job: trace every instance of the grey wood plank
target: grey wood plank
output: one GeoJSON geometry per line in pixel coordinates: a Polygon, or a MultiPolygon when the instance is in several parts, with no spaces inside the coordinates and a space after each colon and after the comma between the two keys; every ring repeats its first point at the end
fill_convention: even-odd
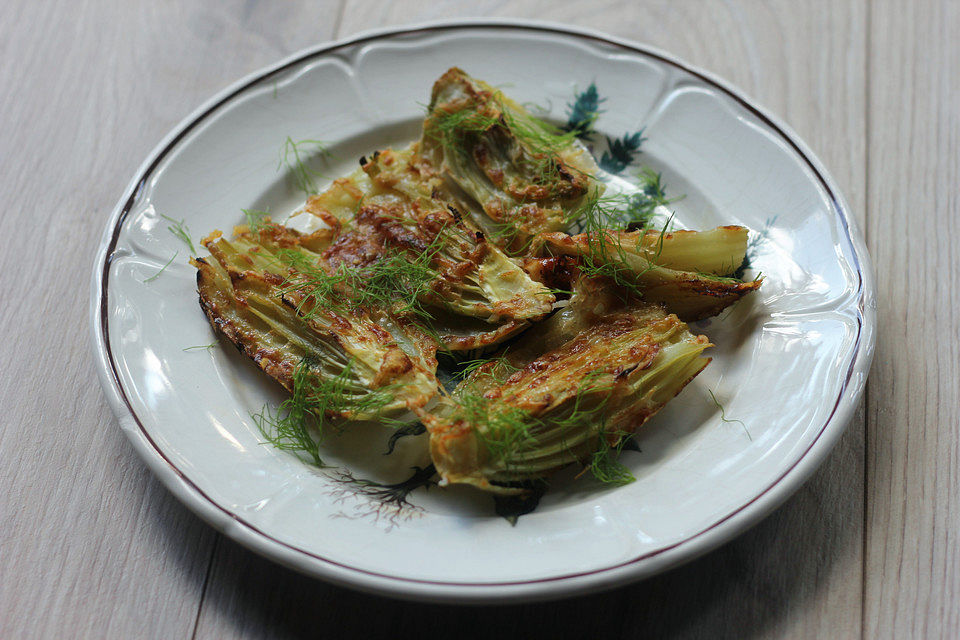
{"type": "MultiPolygon", "coordinates": [[[[760,525],[723,548],[688,565],[636,585],[604,594],[539,605],[472,608],[402,603],[332,587],[275,566],[228,541],[219,544],[197,628],[197,638],[243,637],[248,638],[303,637],[321,634],[386,638],[421,636],[491,637],[505,631],[521,637],[676,637],[680,638],[805,637],[851,638],[861,635],[864,420],[861,410],[827,462],[795,496],[760,525]]],[[[341,37],[375,26],[470,15],[534,17],[589,26],[661,47],[732,80],[791,124],[820,156],[844,190],[857,218],[863,223],[865,182],[865,121],[866,7],[864,2],[648,2],[643,5],[622,1],[583,4],[548,2],[452,2],[402,1],[385,5],[374,0],[348,0],[341,24],[341,37]]]]}
{"type": "Polygon", "coordinates": [[[685,566],[634,585],[609,592],[548,603],[507,606],[468,607],[400,602],[334,587],[277,566],[225,539],[220,540],[198,625],[196,638],[307,638],[323,633],[335,637],[362,637],[371,640],[417,637],[491,638],[507,634],[525,638],[825,638],[860,637],[859,584],[851,584],[850,575],[860,578],[860,557],[846,550],[860,545],[860,522],[836,507],[848,501],[847,488],[835,481],[845,468],[856,465],[861,451],[838,449],[809,483],[768,519],[733,542],[685,566]],[[827,596],[848,601],[828,607],[822,603],[827,596]]]}
{"type": "Polygon", "coordinates": [[[873,638],[960,638],[960,342],[960,253],[957,241],[960,224],[960,48],[956,34],[960,21],[960,4],[955,2],[925,3],[885,1],[872,4],[870,61],[869,190],[868,240],[879,280],[879,341],[868,396],[867,520],[865,636],[873,638]]]}
{"type": "Polygon", "coordinates": [[[162,488],[128,445],[106,405],[93,368],[88,335],[88,283],[94,252],[106,219],[142,159],[168,130],[205,98],[239,76],[333,32],[339,2],[316,5],[309,12],[272,4],[179,2],[40,2],[0,3],[0,122],[5,123],[0,141],[0,200],[5,205],[0,220],[0,301],[0,371],[0,403],[4,415],[0,441],[0,637],[187,637],[193,631],[216,533],[193,516],[162,488]]]}

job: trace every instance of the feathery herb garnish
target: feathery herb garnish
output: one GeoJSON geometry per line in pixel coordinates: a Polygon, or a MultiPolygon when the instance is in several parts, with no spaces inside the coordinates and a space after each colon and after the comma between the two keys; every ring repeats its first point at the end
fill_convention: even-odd
{"type": "Polygon", "coordinates": [[[538,453],[543,444],[542,439],[559,439],[561,451],[578,445],[602,432],[603,415],[609,400],[609,393],[613,388],[603,371],[594,371],[583,377],[572,400],[547,413],[541,414],[489,398],[471,388],[479,382],[483,387],[500,385],[519,369],[501,356],[472,367],[471,378],[452,395],[456,404],[453,421],[461,420],[472,427],[479,444],[484,447],[493,462],[508,472],[523,465],[531,454],[538,453]]]}
{"type": "Polygon", "coordinates": [[[279,449],[308,453],[317,466],[324,466],[319,448],[331,419],[338,416],[369,415],[382,419],[378,414],[394,399],[391,387],[371,389],[357,383],[352,376],[352,360],[348,361],[342,372],[335,377],[325,377],[318,371],[314,371],[313,366],[308,359],[303,359],[293,373],[293,391],[291,396],[283,401],[275,412],[266,406],[252,417],[265,440],[279,449]]]}
{"type": "Polygon", "coordinates": [[[430,127],[426,131],[429,136],[437,140],[447,153],[455,153],[463,157],[469,154],[478,135],[487,133],[500,127],[505,127],[525,149],[513,158],[525,171],[530,173],[535,184],[547,186],[563,177],[563,169],[557,161],[557,154],[569,147],[576,137],[576,132],[566,131],[526,113],[519,113],[506,106],[499,92],[495,92],[489,103],[474,105],[457,111],[435,110],[430,114],[430,127]]]}
{"type": "Polygon", "coordinates": [[[185,352],[197,350],[209,350],[216,347],[218,343],[214,342],[206,345],[199,345],[187,347],[181,350],[185,352]]]}
{"type": "Polygon", "coordinates": [[[598,448],[594,453],[589,464],[588,469],[595,478],[602,483],[613,485],[624,485],[635,481],[636,479],[627,467],[619,460],[619,456],[626,447],[627,443],[632,442],[630,433],[621,432],[616,445],[611,446],[608,441],[607,436],[601,436],[598,448]]]}
{"type": "Polygon", "coordinates": [[[321,264],[296,249],[279,249],[276,255],[281,262],[295,270],[288,278],[282,289],[283,293],[297,292],[304,297],[299,309],[307,319],[327,308],[340,309],[387,309],[398,315],[411,315],[420,320],[429,320],[430,316],[421,302],[430,285],[440,274],[431,264],[440,247],[439,234],[432,244],[419,255],[412,258],[407,252],[394,252],[365,266],[353,267],[341,262],[337,268],[329,271],[321,264]]]}
{"type": "MultiPolygon", "coordinates": [[[[644,231],[651,228],[659,207],[665,207],[685,197],[667,198],[661,174],[647,167],[641,170],[638,176],[640,184],[637,192],[601,196],[599,190],[594,190],[570,216],[569,223],[572,228],[586,237],[587,248],[581,258],[580,271],[589,277],[608,277],[620,288],[642,298],[643,288],[635,280],[646,271],[639,272],[630,262],[636,258],[615,234],[620,230],[635,231],[644,231]]],[[[647,258],[647,271],[656,268],[655,261],[662,250],[664,236],[669,229],[673,218],[672,213],[661,228],[655,255],[647,258]]],[[[637,240],[637,255],[647,255],[641,250],[642,235],[637,240]]]]}
{"type": "Polygon", "coordinates": [[[750,441],[752,441],[752,437],[743,421],[735,419],[728,419],[725,415],[725,410],[724,408],[717,399],[713,391],[708,388],[708,392],[714,404],[721,414],[721,421],[725,423],[739,423],[750,441]]]}
{"type": "Polygon", "coordinates": [[[633,163],[641,148],[642,144],[646,139],[643,135],[644,129],[643,128],[632,134],[624,134],[621,138],[614,139],[607,137],[608,150],[603,153],[598,164],[604,170],[610,173],[618,175],[633,163]]]}
{"type": "Polygon", "coordinates": [[[530,412],[521,408],[493,402],[482,394],[483,389],[500,385],[517,370],[504,355],[496,357],[467,361],[461,371],[464,381],[455,389],[451,398],[454,404],[452,421],[462,421],[470,426],[476,435],[478,441],[496,462],[507,463],[525,446],[532,446],[535,442],[532,432],[534,419],[530,412]]]}
{"type": "Polygon", "coordinates": [[[251,232],[256,232],[270,224],[270,215],[268,211],[264,211],[251,209],[241,209],[241,210],[245,217],[248,227],[251,232]]]}
{"type": "Polygon", "coordinates": [[[482,145],[484,155],[500,156],[528,177],[534,184],[549,188],[559,181],[570,178],[569,172],[572,168],[562,166],[558,161],[558,154],[569,148],[576,138],[576,133],[562,129],[534,116],[504,96],[502,92],[462,74],[450,78],[448,87],[469,87],[467,105],[460,98],[449,103],[436,104],[436,95],[429,109],[424,131],[425,136],[439,144],[447,154],[468,160],[482,145]]]}
{"type": "Polygon", "coordinates": [[[168,231],[183,242],[190,250],[192,255],[197,255],[197,251],[190,236],[189,228],[185,223],[185,219],[176,220],[164,214],[160,214],[162,218],[173,224],[167,227],[168,231]]]}
{"type": "Polygon", "coordinates": [[[165,271],[178,255],[179,251],[177,251],[159,270],[159,271],[152,276],[142,281],[143,283],[147,283],[151,282],[155,280],[165,271]]]}
{"type": "Polygon", "coordinates": [[[571,167],[562,167],[558,160],[558,154],[570,147],[576,137],[575,132],[567,132],[531,115],[514,113],[506,110],[504,115],[508,128],[528,149],[530,154],[522,157],[521,164],[532,173],[535,183],[548,186],[558,181],[569,179],[565,172],[576,170],[571,167]]]}
{"type": "Polygon", "coordinates": [[[503,406],[496,406],[481,395],[469,393],[461,396],[458,401],[461,418],[473,427],[480,443],[483,445],[493,460],[509,469],[513,461],[524,449],[531,448],[537,443],[533,433],[538,421],[529,412],[519,407],[503,406]]]}
{"type": "MultiPolygon", "coordinates": [[[[591,201],[580,216],[579,222],[587,243],[586,250],[581,257],[580,272],[589,277],[607,277],[619,288],[642,298],[644,288],[637,281],[637,276],[643,274],[630,264],[630,256],[621,241],[613,235],[615,230],[625,227],[624,220],[625,210],[618,208],[623,201],[622,195],[604,199],[596,195],[591,201]]],[[[663,238],[673,220],[672,214],[661,228],[654,259],[647,258],[646,271],[656,268],[655,260],[662,250],[663,238]]],[[[648,204],[641,203],[634,215],[641,215],[648,204]]],[[[645,252],[639,250],[642,239],[642,235],[637,239],[639,255],[646,256],[645,252]]]]}
{"type": "Polygon", "coordinates": [[[591,82],[585,91],[575,93],[574,103],[567,103],[567,122],[563,127],[565,131],[572,132],[579,138],[587,138],[594,132],[593,127],[601,112],[600,106],[606,99],[600,99],[595,82],[591,82]]]}
{"type": "Polygon", "coordinates": [[[457,375],[461,380],[466,379],[480,370],[485,368],[489,370],[476,374],[479,376],[489,376],[496,382],[500,382],[521,369],[513,365],[507,357],[507,350],[503,350],[499,355],[486,358],[482,358],[466,360],[459,363],[459,369],[457,375]]]}
{"type": "Polygon", "coordinates": [[[286,167],[292,174],[294,182],[298,188],[308,195],[314,195],[318,193],[316,180],[324,178],[323,174],[309,167],[311,156],[329,157],[331,155],[322,141],[309,139],[296,142],[288,135],[280,152],[280,158],[277,170],[286,167]]]}
{"type": "Polygon", "coordinates": [[[521,242],[519,241],[523,234],[522,226],[526,222],[521,214],[510,220],[498,221],[487,221],[485,224],[485,231],[493,242],[498,246],[510,248],[509,255],[522,255],[528,251],[533,241],[533,236],[530,236],[521,242]]]}
{"type": "Polygon", "coordinates": [[[662,174],[648,167],[644,167],[637,175],[639,181],[638,190],[634,192],[609,195],[602,195],[598,189],[594,189],[580,205],[571,211],[568,224],[578,232],[584,232],[588,229],[627,230],[633,231],[650,228],[658,207],[666,207],[682,199],[686,196],[667,197],[666,188],[662,180],[662,174]]]}
{"type": "Polygon", "coordinates": [[[662,174],[648,167],[644,167],[638,175],[640,182],[640,191],[627,196],[625,209],[626,221],[625,229],[629,230],[644,229],[649,228],[657,207],[666,207],[673,203],[683,199],[683,195],[672,198],[666,196],[665,187],[662,182],[662,174]]]}

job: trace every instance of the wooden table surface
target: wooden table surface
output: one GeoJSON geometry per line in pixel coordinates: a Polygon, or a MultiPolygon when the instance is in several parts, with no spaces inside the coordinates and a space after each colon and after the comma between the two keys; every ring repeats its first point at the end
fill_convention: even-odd
{"type": "Polygon", "coordinates": [[[960,322],[960,11],[960,2],[895,0],[583,2],[472,0],[282,2],[171,0],[161,2],[5,0],[0,7],[0,202],[0,327],[0,407],[0,637],[68,638],[475,637],[661,637],[960,638],[960,322]],[[219,535],[176,501],[145,467],[121,433],[97,382],[88,336],[88,279],[103,224],[139,163],[166,132],[206,98],[237,78],[299,49],[373,27],[465,15],[532,17],[583,25],[655,45],[727,78],[793,126],[835,176],[864,232],[877,272],[880,336],[864,402],[835,451],[798,493],[758,526],[711,554],[660,576],[613,592],[548,604],[484,608],[407,604],[335,588],[276,566],[219,535]]]}

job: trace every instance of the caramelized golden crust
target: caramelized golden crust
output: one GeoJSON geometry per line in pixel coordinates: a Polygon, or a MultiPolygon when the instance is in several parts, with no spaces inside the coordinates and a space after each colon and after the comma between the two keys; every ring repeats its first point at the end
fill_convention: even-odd
{"type": "Polygon", "coordinates": [[[716,280],[699,275],[682,272],[678,275],[653,272],[644,278],[649,281],[644,296],[647,301],[665,304],[669,310],[675,313],[686,322],[693,322],[715,316],[747,294],[760,288],[761,280],[746,282],[716,280]]]}
{"type": "Polygon", "coordinates": [[[531,117],[524,108],[485,83],[471,77],[458,68],[451,68],[434,83],[420,147],[421,163],[428,165],[464,192],[479,206],[487,220],[477,220],[486,229],[490,221],[509,228],[509,232],[496,238],[501,247],[516,252],[529,238],[538,233],[560,230],[566,226],[567,215],[590,191],[602,191],[602,187],[593,177],[599,172],[590,155],[571,137],[564,137],[543,123],[531,117]]]}
{"type": "MultiPolygon", "coordinates": [[[[457,203],[442,186],[442,182],[415,153],[417,144],[399,151],[387,149],[362,159],[362,167],[348,178],[338,180],[324,193],[310,198],[303,210],[326,220],[333,219],[321,257],[332,273],[343,267],[362,268],[403,255],[435,271],[435,276],[418,294],[420,302],[445,309],[459,317],[477,318],[496,325],[503,325],[540,318],[550,311],[554,298],[546,288],[532,279],[463,217],[457,203]]],[[[503,333],[499,327],[485,327],[477,340],[484,342],[503,333]]],[[[457,348],[461,341],[453,341],[449,346],[457,348]]]]}
{"type": "MultiPolygon", "coordinates": [[[[197,283],[200,305],[212,326],[236,346],[239,351],[251,359],[255,364],[291,393],[293,389],[292,375],[299,361],[277,348],[271,348],[264,345],[257,326],[244,317],[242,308],[246,303],[242,296],[236,297],[230,295],[230,290],[208,261],[202,258],[197,258],[191,262],[197,269],[197,283]]],[[[262,281],[258,282],[256,278],[250,278],[247,284],[251,288],[260,287],[263,294],[267,294],[270,287],[262,281]]]]}
{"type": "Polygon", "coordinates": [[[638,325],[637,318],[628,312],[606,317],[601,323],[591,327],[560,347],[537,358],[506,379],[503,385],[484,394],[485,399],[498,399],[529,411],[543,411],[553,407],[563,399],[562,393],[569,389],[578,387],[583,380],[600,372],[612,376],[614,384],[634,369],[648,367],[661,348],[651,334],[633,335],[638,325]]]}
{"type": "Polygon", "coordinates": [[[639,428],[711,361],[699,355],[711,344],[705,336],[693,336],[677,317],[652,304],[636,304],[597,318],[555,347],[536,349],[540,337],[525,337],[505,353],[503,361],[491,361],[478,368],[436,409],[421,416],[430,431],[432,460],[446,483],[467,483],[489,491],[507,493],[516,491],[501,485],[517,480],[543,477],[571,462],[581,462],[595,451],[600,437],[612,444],[639,428]],[[518,430],[527,432],[519,441],[515,437],[518,430]],[[497,376],[503,366],[508,375],[497,376]]]}
{"type": "Polygon", "coordinates": [[[667,232],[660,230],[619,231],[613,230],[569,236],[563,233],[544,233],[534,241],[539,252],[547,251],[552,254],[583,255],[591,252],[591,245],[595,246],[601,242],[597,237],[597,233],[603,233],[603,241],[611,253],[623,250],[625,260],[642,259],[670,269],[719,276],[727,276],[735,272],[744,260],[748,242],[748,231],[747,227],[728,225],[703,231],[679,230],[667,232]]]}
{"type": "Polygon", "coordinates": [[[412,410],[428,429],[430,455],[443,483],[465,483],[495,493],[519,493],[516,483],[545,478],[568,463],[587,464],[651,418],[711,361],[702,355],[710,340],[691,333],[685,322],[713,315],[761,285],[728,277],[744,262],[748,230],[730,225],[703,232],[624,231],[608,229],[572,236],[562,232],[604,189],[590,153],[572,137],[541,122],[494,88],[452,67],[434,85],[421,140],[401,150],[384,149],[360,160],[361,167],[308,200],[299,212],[322,220],[324,228],[307,234],[270,222],[237,226],[232,240],[215,231],[202,240],[212,257],[194,260],[200,304],[213,327],[291,394],[321,380],[334,383],[306,400],[332,417],[373,420],[412,410]],[[436,376],[438,347],[459,352],[462,360],[483,355],[504,344],[496,356],[473,370],[449,395],[441,389],[436,376]],[[359,404],[373,390],[384,395],[386,407],[359,404]],[[336,406],[317,400],[321,393],[344,396],[336,406]],[[614,248],[597,253],[597,244],[614,248]]]}
{"type": "Polygon", "coordinates": [[[522,257],[521,262],[522,267],[532,279],[552,289],[569,290],[578,273],[576,263],[571,256],[561,255],[562,256],[538,257],[522,257]]]}
{"type": "Polygon", "coordinates": [[[682,230],[666,233],[655,231],[622,232],[601,230],[602,239],[593,234],[568,235],[561,233],[540,234],[536,241],[536,250],[542,253],[576,257],[584,261],[601,262],[618,261],[642,288],[644,300],[663,304],[683,321],[690,322],[713,316],[759,287],[762,280],[744,282],[724,275],[733,273],[743,263],[747,241],[747,229],[739,226],[726,226],[707,231],[682,230]]]}
{"type": "Polygon", "coordinates": [[[198,290],[201,306],[213,326],[269,375],[289,391],[294,392],[294,372],[302,362],[309,361],[315,375],[336,376],[349,369],[356,382],[371,390],[390,387],[392,398],[383,409],[388,412],[424,406],[437,392],[434,351],[421,336],[412,338],[395,324],[398,332],[417,348],[408,353],[398,344],[397,337],[383,327],[384,319],[377,320],[362,310],[313,309],[314,301],[284,286],[288,281],[284,276],[266,270],[265,265],[283,271],[277,261],[264,253],[268,247],[292,248],[302,238],[310,237],[278,229],[262,229],[255,234],[247,229],[238,229],[238,235],[248,238],[258,235],[263,245],[235,245],[225,240],[210,239],[206,244],[214,260],[197,259],[194,263],[198,270],[198,290]]]}

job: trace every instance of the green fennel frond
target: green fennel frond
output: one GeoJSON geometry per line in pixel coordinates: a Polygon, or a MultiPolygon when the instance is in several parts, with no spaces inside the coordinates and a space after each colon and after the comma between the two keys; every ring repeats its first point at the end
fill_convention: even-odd
{"type": "Polygon", "coordinates": [[[426,134],[438,142],[446,153],[454,153],[467,156],[475,137],[501,127],[508,129],[525,151],[513,159],[532,176],[534,183],[547,185],[560,179],[564,170],[557,161],[557,154],[569,147],[577,137],[576,131],[566,131],[527,113],[517,112],[507,106],[497,91],[491,99],[491,103],[474,105],[455,111],[435,109],[430,113],[430,124],[426,134]]]}
{"type": "Polygon", "coordinates": [[[603,196],[596,188],[568,215],[568,224],[576,233],[599,229],[616,230],[638,230],[650,228],[658,207],[666,207],[683,199],[683,195],[668,198],[661,174],[648,167],[645,167],[636,175],[639,183],[636,191],[603,196]]]}
{"type": "MultiPolygon", "coordinates": [[[[557,435],[565,448],[568,434],[576,442],[582,441],[583,432],[602,428],[602,418],[613,386],[602,380],[607,376],[601,370],[584,375],[571,402],[556,412],[540,415],[519,407],[494,401],[468,388],[456,392],[457,418],[472,426],[479,442],[486,450],[493,461],[508,470],[523,462],[528,454],[536,452],[541,438],[547,434],[557,435]]],[[[503,367],[498,364],[473,377],[491,376],[493,384],[501,384],[518,369],[511,365],[503,367]]]]}
{"type": "Polygon", "coordinates": [[[295,249],[280,249],[275,253],[279,262],[293,270],[280,290],[282,294],[296,292],[303,296],[298,311],[308,319],[325,309],[386,309],[397,315],[409,315],[422,322],[430,320],[430,314],[421,302],[440,273],[432,263],[443,241],[439,233],[432,243],[416,257],[401,251],[393,252],[365,266],[350,266],[342,262],[334,269],[326,269],[314,256],[295,249]]]}
{"type": "Polygon", "coordinates": [[[179,251],[177,251],[154,275],[142,281],[144,283],[148,283],[153,281],[157,279],[170,265],[178,255],[179,251]]]}
{"type": "Polygon", "coordinates": [[[602,435],[597,449],[594,453],[589,463],[588,468],[592,475],[601,483],[618,486],[631,483],[636,479],[630,471],[619,459],[621,453],[628,442],[631,434],[625,432],[618,434],[620,439],[614,447],[609,444],[607,436],[602,435]]]}
{"type": "Polygon", "coordinates": [[[489,370],[479,375],[489,376],[493,378],[495,382],[501,382],[514,373],[521,370],[520,368],[512,364],[507,357],[506,350],[495,357],[481,358],[463,361],[458,364],[460,368],[456,375],[461,379],[465,379],[473,375],[481,368],[489,368],[489,370]]]}
{"type": "Polygon", "coordinates": [[[317,466],[324,466],[320,453],[320,447],[332,418],[357,414],[368,414],[376,416],[394,399],[393,389],[389,387],[371,390],[357,383],[352,374],[352,360],[348,361],[342,372],[335,377],[323,377],[315,370],[307,358],[298,364],[292,375],[293,394],[283,401],[275,411],[266,406],[257,414],[251,416],[266,441],[279,449],[308,453],[317,466]]]}
{"type": "Polygon", "coordinates": [[[185,352],[197,350],[209,350],[216,347],[218,343],[214,342],[206,345],[197,345],[188,347],[181,349],[185,352]]]}
{"type": "Polygon", "coordinates": [[[169,232],[182,241],[190,250],[192,255],[197,255],[197,251],[190,236],[189,228],[185,223],[185,219],[177,220],[161,213],[160,216],[172,224],[167,227],[169,232]]]}
{"type": "Polygon", "coordinates": [[[307,195],[313,195],[318,194],[317,179],[323,179],[324,175],[308,166],[311,159],[318,156],[327,158],[331,155],[323,141],[310,139],[295,141],[288,135],[280,151],[280,157],[277,170],[285,168],[290,171],[297,187],[307,195]]]}
{"type": "Polygon", "coordinates": [[[241,210],[245,217],[247,225],[251,232],[256,232],[262,229],[269,223],[270,217],[269,211],[256,210],[252,209],[241,209],[241,210]]]}
{"type": "MultiPolygon", "coordinates": [[[[631,257],[624,246],[612,233],[630,226],[633,219],[644,216],[648,210],[651,216],[645,219],[643,229],[651,223],[653,209],[661,202],[670,202],[666,200],[657,200],[652,204],[646,200],[638,203],[636,197],[649,198],[644,191],[629,195],[602,196],[595,190],[574,214],[571,222],[586,239],[586,250],[581,257],[580,271],[588,277],[605,277],[611,279],[620,288],[642,298],[643,288],[636,282],[638,274],[635,267],[630,264],[631,257]]],[[[663,239],[674,219],[671,214],[661,229],[654,258],[658,257],[662,249],[663,239]]],[[[655,269],[656,265],[653,260],[647,259],[647,270],[655,269]]],[[[638,247],[642,240],[642,233],[637,239],[638,247]]],[[[637,251],[641,256],[645,252],[637,251]]]]}
{"type": "MultiPolygon", "coordinates": [[[[607,277],[620,287],[642,298],[642,289],[637,282],[637,276],[656,267],[654,262],[662,251],[664,235],[669,231],[673,218],[672,213],[661,228],[653,260],[647,259],[647,269],[638,273],[631,263],[637,257],[631,256],[614,234],[619,231],[646,231],[652,228],[658,207],[665,207],[682,199],[683,195],[671,198],[667,196],[661,173],[647,167],[638,173],[639,184],[636,192],[608,195],[602,195],[598,189],[591,192],[578,207],[571,212],[567,222],[572,232],[585,234],[587,246],[581,260],[580,271],[589,277],[607,277]]],[[[637,239],[637,254],[644,255],[639,246],[643,239],[642,234],[637,239]]]]}
{"type": "Polygon", "coordinates": [[[717,399],[713,391],[708,388],[708,392],[714,404],[721,414],[721,421],[725,423],[736,423],[740,424],[749,440],[752,441],[752,437],[743,421],[735,419],[729,419],[726,417],[724,408],[717,399]]]}
{"type": "Polygon", "coordinates": [[[529,153],[522,156],[521,165],[532,174],[535,183],[546,185],[556,182],[564,177],[564,172],[571,168],[564,169],[557,160],[558,154],[569,147],[577,137],[577,132],[565,131],[545,121],[526,113],[517,113],[505,108],[503,115],[509,129],[527,149],[529,153]]]}
{"type": "Polygon", "coordinates": [[[491,458],[509,468],[512,461],[525,449],[532,448],[537,443],[533,432],[539,421],[529,412],[518,407],[504,406],[495,406],[489,400],[478,394],[466,394],[459,399],[459,406],[465,421],[477,427],[475,432],[480,443],[485,447],[491,458]]]}

